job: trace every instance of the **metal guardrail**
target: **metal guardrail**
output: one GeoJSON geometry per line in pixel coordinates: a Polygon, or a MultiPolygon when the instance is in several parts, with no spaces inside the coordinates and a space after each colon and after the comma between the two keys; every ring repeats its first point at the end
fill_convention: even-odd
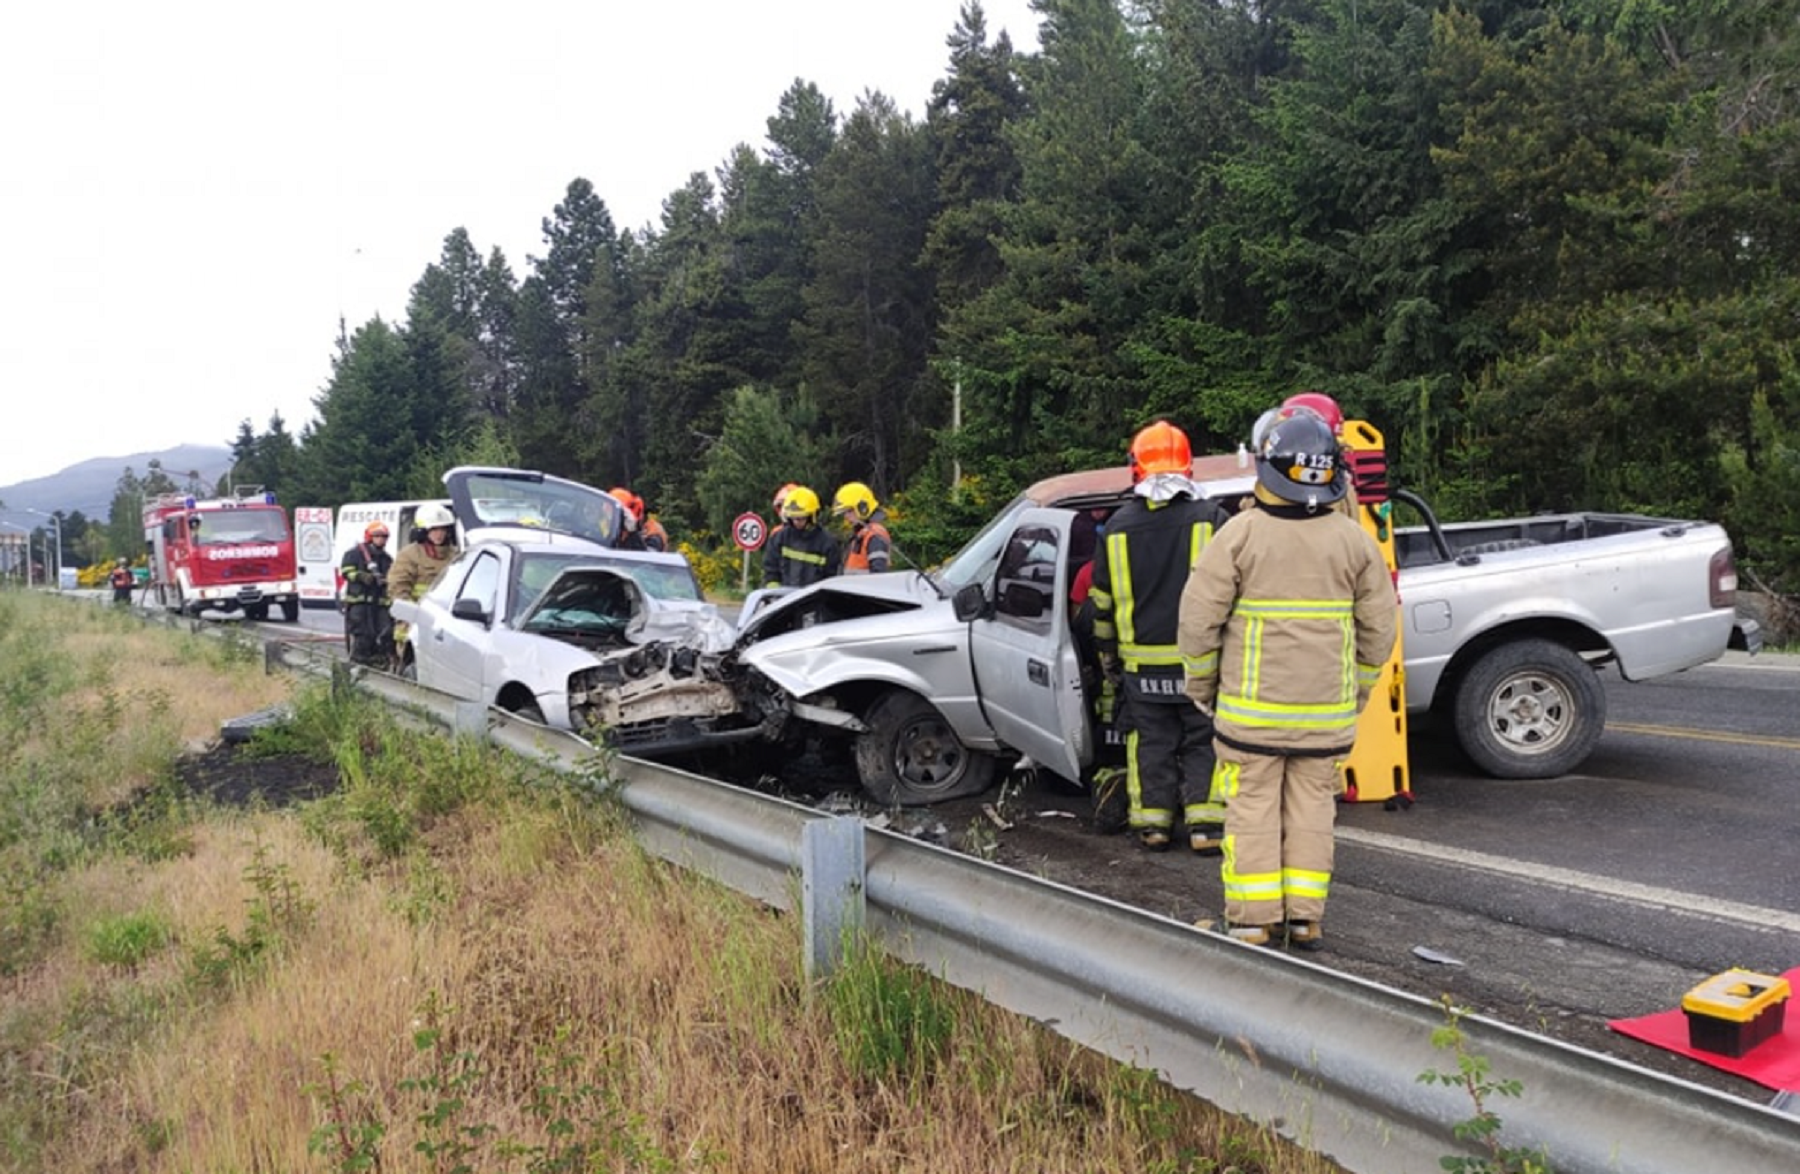
{"type": "MultiPolygon", "coordinates": [[[[1452,1133],[1474,1110],[1460,1090],[1420,1084],[1418,1073],[1455,1066],[1429,1039],[1445,1015],[1429,1001],[1292,957],[1235,942],[1159,916],[882,830],[862,829],[864,922],[874,939],[897,956],[1116,1060],[1149,1068],[1224,1109],[1246,1116],[1363,1174],[1410,1174],[1439,1170],[1442,1155],[1481,1156],[1452,1133]]],[[[1461,1021],[1470,1053],[1486,1057],[1496,1078],[1521,1082],[1523,1095],[1492,1106],[1503,1118],[1505,1145],[1543,1149],[1558,1174],[1672,1174],[1800,1171],[1800,1122],[1780,1112],[1471,1014],[1461,1021]]],[[[779,908],[801,912],[809,824],[834,818],[796,804],[651,763],[620,757],[607,766],[648,850],[779,908]]],[[[581,739],[378,674],[357,683],[414,714],[475,734],[572,774],[592,772],[596,750],[581,739]]]]}

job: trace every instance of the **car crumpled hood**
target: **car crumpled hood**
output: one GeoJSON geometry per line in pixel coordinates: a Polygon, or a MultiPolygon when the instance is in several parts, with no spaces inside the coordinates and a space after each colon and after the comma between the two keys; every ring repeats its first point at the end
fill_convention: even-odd
{"type": "Polygon", "coordinates": [[[920,607],[947,598],[948,592],[941,593],[921,572],[909,570],[875,574],[835,576],[804,588],[787,590],[760,610],[740,632],[753,637],[756,630],[772,622],[772,618],[822,596],[836,595],[863,599],[884,600],[920,607]]]}
{"type": "Polygon", "coordinates": [[[640,613],[627,628],[625,635],[633,643],[669,642],[693,648],[703,653],[720,653],[730,648],[736,636],[735,630],[713,604],[696,602],[662,601],[658,606],[640,613]]]}
{"type": "Polygon", "coordinates": [[[759,639],[740,640],[738,659],[796,696],[805,696],[858,676],[905,681],[918,670],[920,650],[966,646],[967,625],[956,618],[951,601],[941,597],[915,572],[828,581],[781,601],[782,609],[832,592],[910,603],[916,606],[811,624],[759,639]]]}

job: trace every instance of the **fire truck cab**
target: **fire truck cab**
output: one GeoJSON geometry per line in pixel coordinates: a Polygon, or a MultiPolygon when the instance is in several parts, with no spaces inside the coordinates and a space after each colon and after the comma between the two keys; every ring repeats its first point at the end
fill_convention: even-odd
{"type": "Polygon", "coordinates": [[[276,504],[275,494],[256,489],[241,490],[233,497],[205,498],[181,494],[163,494],[144,503],[143,526],[151,575],[146,597],[168,610],[194,616],[207,609],[242,612],[251,621],[267,620],[271,606],[279,606],[284,622],[297,622],[300,609],[293,536],[285,512],[276,504]]]}

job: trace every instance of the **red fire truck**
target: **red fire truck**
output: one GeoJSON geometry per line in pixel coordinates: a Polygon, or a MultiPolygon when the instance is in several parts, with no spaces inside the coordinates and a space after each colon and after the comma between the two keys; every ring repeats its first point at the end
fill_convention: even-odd
{"type": "Polygon", "coordinates": [[[271,605],[278,605],[285,622],[296,622],[300,611],[294,541],[286,515],[276,503],[275,494],[245,489],[233,497],[207,498],[167,493],[146,501],[142,515],[151,575],[147,593],[166,609],[194,616],[209,608],[228,612],[241,609],[249,620],[267,620],[271,605]]]}

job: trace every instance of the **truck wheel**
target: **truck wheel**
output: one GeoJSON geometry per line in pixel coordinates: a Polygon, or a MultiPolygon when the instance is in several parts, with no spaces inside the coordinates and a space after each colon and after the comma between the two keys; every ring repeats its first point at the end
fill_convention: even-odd
{"type": "Polygon", "coordinates": [[[246,618],[253,622],[263,622],[268,619],[269,611],[268,603],[247,605],[244,609],[246,618]]]}
{"type": "Polygon", "coordinates": [[[1475,765],[1492,777],[1520,779],[1551,778],[1575,771],[1590,755],[1605,726],[1608,702],[1595,670],[1570,648],[1549,640],[1529,639],[1498,645],[1481,657],[1465,674],[1456,692],[1454,709],[1456,733],[1462,748],[1475,765]]]}
{"type": "Polygon", "coordinates": [[[293,624],[298,622],[300,611],[300,602],[296,599],[285,599],[281,601],[280,606],[283,622],[293,624]]]}
{"type": "Polygon", "coordinates": [[[864,789],[878,802],[886,806],[919,806],[980,793],[991,785],[997,764],[994,756],[971,750],[963,745],[936,709],[917,694],[895,689],[881,696],[863,717],[868,729],[856,737],[854,749],[857,771],[864,789]]]}

